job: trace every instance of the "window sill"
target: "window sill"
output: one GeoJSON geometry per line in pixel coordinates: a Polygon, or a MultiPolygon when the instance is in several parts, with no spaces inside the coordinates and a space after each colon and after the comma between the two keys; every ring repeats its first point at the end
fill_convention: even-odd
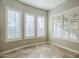
{"type": "Polygon", "coordinates": [[[23,39],[8,39],[4,41],[7,43],[17,41],[21,40],[23,39]]]}

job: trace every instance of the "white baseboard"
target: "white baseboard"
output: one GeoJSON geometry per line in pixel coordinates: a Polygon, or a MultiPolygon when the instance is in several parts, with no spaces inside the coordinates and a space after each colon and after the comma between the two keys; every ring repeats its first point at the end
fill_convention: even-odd
{"type": "Polygon", "coordinates": [[[38,43],[26,45],[19,47],[9,50],[5,51],[4,50],[1,54],[0,52],[1,55],[7,53],[18,50],[24,48],[31,46],[42,44],[46,43],[48,42],[41,42],[39,43],[38,43]]]}
{"type": "Polygon", "coordinates": [[[79,54],[79,51],[77,51],[73,49],[65,47],[64,46],[53,43],[48,42],[50,43],[49,44],[55,45],[59,47],[70,51],[75,53],[79,54]]]}

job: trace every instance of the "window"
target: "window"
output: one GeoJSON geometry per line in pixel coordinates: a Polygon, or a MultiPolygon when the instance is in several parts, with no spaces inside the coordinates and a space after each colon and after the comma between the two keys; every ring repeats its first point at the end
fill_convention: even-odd
{"type": "Polygon", "coordinates": [[[33,38],[35,35],[35,19],[33,15],[31,15],[25,14],[25,34],[24,32],[25,36],[24,34],[25,39],[28,38],[33,38]]]}
{"type": "Polygon", "coordinates": [[[77,20],[73,19],[71,19],[66,16],[68,15],[60,15],[62,16],[57,16],[52,19],[53,23],[52,21],[52,30],[53,38],[58,39],[62,39],[74,41],[74,40],[78,40],[79,36],[79,31],[78,33],[79,26],[78,28],[79,22],[79,20],[75,19],[77,20]]]}
{"type": "Polygon", "coordinates": [[[37,16],[37,37],[44,37],[45,35],[45,18],[43,16],[39,16],[38,18],[37,16]]]}
{"type": "Polygon", "coordinates": [[[62,36],[62,22],[61,17],[56,17],[54,18],[53,19],[53,25],[52,30],[53,28],[53,34],[54,38],[60,39],[62,36]]]}
{"type": "Polygon", "coordinates": [[[7,20],[5,26],[6,24],[6,29],[7,29],[6,33],[7,41],[6,39],[7,42],[11,41],[15,41],[20,39],[20,33],[21,35],[20,30],[20,13],[15,10],[11,8],[7,8],[6,12],[7,20]]]}

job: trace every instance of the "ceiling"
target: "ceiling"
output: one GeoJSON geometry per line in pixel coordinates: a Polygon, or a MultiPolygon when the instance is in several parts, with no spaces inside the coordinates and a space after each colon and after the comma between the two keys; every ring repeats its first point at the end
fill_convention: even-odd
{"type": "Polygon", "coordinates": [[[20,1],[31,6],[43,9],[48,10],[49,10],[64,2],[67,0],[18,0],[20,1]]]}

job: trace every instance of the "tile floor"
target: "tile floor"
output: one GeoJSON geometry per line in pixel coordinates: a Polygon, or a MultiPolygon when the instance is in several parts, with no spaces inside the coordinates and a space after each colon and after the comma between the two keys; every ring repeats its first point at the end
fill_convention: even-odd
{"type": "Polygon", "coordinates": [[[67,54],[67,50],[66,52],[65,50],[50,44],[42,44],[40,45],[32,46],[30,47],[17,50],[3,55],[3,58],[67,58],[74,57],[76,54],[69,52],[67,54]],[[70,53],[70,54],[69,55],[69,53],[70,53]],[[71,55],[72,55],[72,56],[71,57],[71,55]]]}

